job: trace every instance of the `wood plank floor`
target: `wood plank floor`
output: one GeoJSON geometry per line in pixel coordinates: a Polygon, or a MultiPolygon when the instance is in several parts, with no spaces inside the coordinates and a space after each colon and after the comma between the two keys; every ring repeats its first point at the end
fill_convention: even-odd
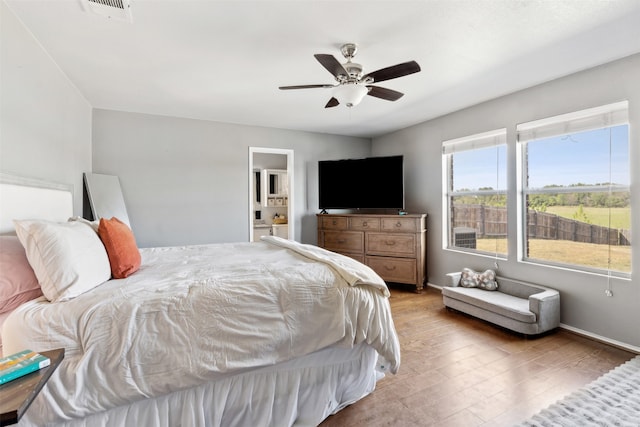
{"type": "Polygon", "coordinates": [[[390,300],[395,324],[401,343],[402,361],[399,373],[382,379],[373,393],[325,420],[321,427],[344,426],[465,426],[511,426],[528,418],[535,413],[635,356],[635,354],[561,330],[539,338],[529,339],[443,307],[440,290],[429,288],[419,295],[408,289],[392,288],[390,300]]]}

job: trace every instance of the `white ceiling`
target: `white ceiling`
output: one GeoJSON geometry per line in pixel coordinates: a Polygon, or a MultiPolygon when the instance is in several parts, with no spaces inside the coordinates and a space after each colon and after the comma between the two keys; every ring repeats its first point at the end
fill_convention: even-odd
{"type": "Polygon", "coordinates": [[[340,1],[331,0],[245,1],[131,0],[133,23],[124,23],[85,12],[80,0],[4,0],[93,107],[334,134],[371,137],[395,130],[540,83],[640,52],[640,0],[506,0],[340,1]],[[277,90],[282,85],[334,83],[333,77],[312,57],[316,53],[329,53],[344,63],[338,47],[345,42],[356,42],[360,48],[354,61],[363,64],[365,73],[410,60],[419,62],[422,72],[383,82],[378,85],[406,93],[399,101],[391,102],[368,96],[356,107],[323,108],[331,96],[331,89],[277,90]]]}

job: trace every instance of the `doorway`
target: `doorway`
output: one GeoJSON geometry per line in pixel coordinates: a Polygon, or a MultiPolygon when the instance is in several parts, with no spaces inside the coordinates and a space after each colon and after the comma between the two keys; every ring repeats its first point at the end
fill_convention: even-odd
{"type": "Polygon", "coordinates": [[[260,147],[249,147],[249,241],[259,241],[261,235],[269,235],[273,234],[293,240],[295,235],[294,225],[294,175],[293,150],[289,149],[266,148],[260,147]]]}

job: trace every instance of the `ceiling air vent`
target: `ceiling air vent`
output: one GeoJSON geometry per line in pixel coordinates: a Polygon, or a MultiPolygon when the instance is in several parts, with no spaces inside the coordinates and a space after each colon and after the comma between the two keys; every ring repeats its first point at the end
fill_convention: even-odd
{"type": "Polygon", "coordinates": [[[132,23],[132,17],[130,4],[130,0],[81,0],[84,10],[91,13],[113,20],[132,23]]]}

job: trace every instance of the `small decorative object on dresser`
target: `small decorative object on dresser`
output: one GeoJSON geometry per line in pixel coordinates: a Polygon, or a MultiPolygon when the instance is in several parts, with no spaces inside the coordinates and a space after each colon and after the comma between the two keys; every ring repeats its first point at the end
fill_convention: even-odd
{"type": "Polygon", "coordinates": [[[427,279],[426,266],[426,222],[427,214],[386,215],[366,214],[318,214],[318,246],[353,258],[369,266],[387,282],[415,284],[417,292],[421,292],[427,279]]]}

